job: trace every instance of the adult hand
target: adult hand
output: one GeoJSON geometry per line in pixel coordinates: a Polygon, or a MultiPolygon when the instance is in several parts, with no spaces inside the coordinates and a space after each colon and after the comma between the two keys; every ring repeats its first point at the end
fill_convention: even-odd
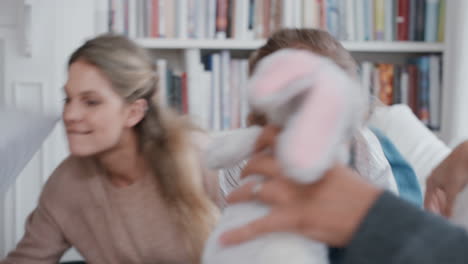
{"type": "Polygon", "coordinates": [[[468,141],[456,147],[449,156],[436,167],[428,178],[425,197],[425,208],[435,213],[440,214],[446,217],[452,216],[454,203],[457,196],[466,186],[468,182],[468,141]]]}
{"type": "Polygon", "coordinates": [[[271,206],[270,213],[266,216],[234,230],[229,231],[221,236],[221,242],[227,245],[237,244],[267,233],[280,231],[293,232],[336,246],[345,246],[350,240],[364,217],[381,192],[358,177],[354,171],[344,165],[337,165],[332,168],[318,181],[312,184],[299,184],[289,180],[282,170],[274,156],[261,150],[271,147],[274,143],[278,129],[267,127],[257,143],[257,153],[246,166],[243,172],[243,176],[255,174],[263,175],[266,179],[260,190],[253,195],[256,183],[249,183],[234,191],[228,198],[228,203],[238,203],[256,199],[271,206]]]}

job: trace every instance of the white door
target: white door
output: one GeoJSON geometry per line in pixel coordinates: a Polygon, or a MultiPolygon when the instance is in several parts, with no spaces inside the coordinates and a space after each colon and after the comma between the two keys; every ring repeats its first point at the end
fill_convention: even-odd
{"type": "MultiPolygon", "coordinates": [[[[71,52],[84,42],[88,38],[92,37],[95,33],[96,2],[92,0],[27,0],[23,1],[15,0],[0,0],[0,106],[4,105],[42,112],[49,112],[60,113],[62,105],[62,87],[66,79],[66,61],[71,52]]],[[[0,259],[13,249],[24,233],[24,224],[27,217],[36,206],[41,189],[50,174],[53,170],[67,154],[66,142],[63,133],[62,124],[60,123],[19,176],[16,182],[7,193],[5,197],[0,197],[0,259]]],[[[73,255],[67,259],[74,259],[73,255]]]]}

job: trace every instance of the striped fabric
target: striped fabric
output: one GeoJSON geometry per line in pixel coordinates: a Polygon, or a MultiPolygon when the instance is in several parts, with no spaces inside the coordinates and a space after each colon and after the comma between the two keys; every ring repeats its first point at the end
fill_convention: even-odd
{"type": "Polygon", "coordinates": [[[230,168],[223,169],[219,171],[219,180],[221,196],[223,197],[222,205],[224,209],[225,205],[226,207],[226,202],[224,199],[229,193],[240,186],[240,180],[241,182],[240,175],[242,170],[248,161],[246,159],[235,166],[230,168]]]}

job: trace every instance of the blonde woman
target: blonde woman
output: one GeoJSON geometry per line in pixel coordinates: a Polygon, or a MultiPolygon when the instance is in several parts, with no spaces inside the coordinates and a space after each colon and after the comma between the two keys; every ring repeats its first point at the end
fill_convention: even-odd
{"type": "Polygon", "coordinates": [[[67,248],[75,247],[89,263],[197,263],[206,238],[216,220],[217,210],[214,202],[219,192],[216,178],[200,166],[199,149],[192,139],[194,129],[185,121],[157,103],[158,88],[156,75],[151,58],[143,49],[124,37],[112,35],[102,35],[87,42],[72,54],[68,63],[68,79],[64,87],[66,98],[64,102],[63,118],[71,155],[59,165],[44,187],[37,207],[28,218],[25,235],[14,250],[1,263],[57,263],[67,248]]]}

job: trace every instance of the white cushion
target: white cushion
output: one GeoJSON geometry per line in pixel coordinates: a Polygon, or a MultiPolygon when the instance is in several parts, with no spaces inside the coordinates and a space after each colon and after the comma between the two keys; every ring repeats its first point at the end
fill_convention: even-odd
{"type": "Polygon", "coordinates": [[[450,154],[451,150],[447,145],[438,138],[415,116],[410,108],[406,105],[395,105],[388,107],[377,107],[370,119],[370,125],[379,129],[391,140],[402,155],[410,164],[414,169],[422,188],[423,194],[425,190],[425,183],[432,170],[444,159],[450,154]]]}
{"type": "MultiPolygon", "coordinates": [[[[378,107],[375,112],[371,117],[370,124],[383,131],[391,140],[404,157],[414,168],[420,182],[424,195],[425,189],[425,183],[432,170],[444,159],[450,154],[451,150],[417,119],[409,107],[405,105],[396,105],[388,107],[378,107]]],[[[459,194],[454,206],[454,214],[451,221],[463,227],[468,231],[468,187],[463,192],[459,194]]]]}

